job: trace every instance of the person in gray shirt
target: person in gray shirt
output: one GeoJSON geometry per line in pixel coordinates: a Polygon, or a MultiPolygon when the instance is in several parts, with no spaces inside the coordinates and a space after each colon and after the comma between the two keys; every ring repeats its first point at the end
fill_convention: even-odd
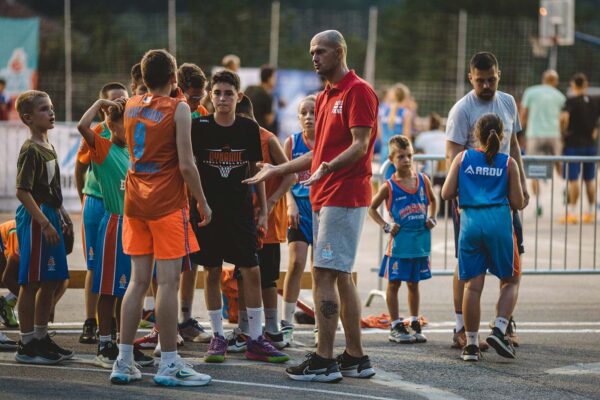
{"type": "MultiPolygon", "coordinates": [[[[516,102],[512,96],[497,89],[501,74],[496,57],[491,52],[481,52],[475,54],[471,59],[468,77],[473,89],[457,102],[449,112],[446,128],[446,165],[450,166],[455,157],[465,149],[480,147],[473,132],[476,122],[483,114],[492,113],[496,114],[502,119],[504,130],[504,138],[500,147],[500,152],[508,154],[518,162],[520,178],[525,198],[524,207],[528,204],[529,196],[526,187],[520,149],[517,139],[517,133],[521,131],[521,127],[516,102]]],[[[452,347],[463,348],[466,343],[465,329],[462,311],[463,295],[466,282],[459,280],[457,267],[454,274],[453,293],[456,321],[452,347]]],[[[450,208],[453,218],[455,241],[455,254],[458,258],[458,236],[460,229],[460,222],[459,205],[454,201],[450,208]]],[[[524,252],[522,241],[522,226],[516,209],[513,214],[513,220],[519,254],[524,252]]],[[[513,339],[513,344],[518,347],[512,316],[506,326],[500,328],[513,339]]],[[[514,291],[518,293],[519,283],[501,285],[501,291],[514,291]]],[[[480,344],[480,349],[484,351],[487,347],[484,342],[480,344]]],[[[502,296],[507,299],[514,296],[502,296]]],[[[497,307],[504,307],[501,303],[497,307]]]]}

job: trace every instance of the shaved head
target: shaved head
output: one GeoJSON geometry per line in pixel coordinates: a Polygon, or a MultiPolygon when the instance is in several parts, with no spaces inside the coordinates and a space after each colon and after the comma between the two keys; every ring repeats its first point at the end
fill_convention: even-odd
{"type": "Polygon", "coordinates": [[[311,43],[317,41],[321,43],[329,46],[333,48],[340,48],[343,50],[344,60],[347,53],[347,47],[346,42],[343,36],[339,31],[335,30],[327,30],[317,34],[312,38],[311,43]]]}
{"type": "Polygon", "coordinates": [[[554,86],[558,86],[559,80],[559,76],[556,70],[548,69],[543,73],[542,78],[542,83],[554,86]]]}

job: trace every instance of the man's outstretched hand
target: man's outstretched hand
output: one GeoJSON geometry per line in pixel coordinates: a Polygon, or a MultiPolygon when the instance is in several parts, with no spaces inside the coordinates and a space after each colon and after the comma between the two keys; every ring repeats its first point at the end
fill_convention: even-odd
{"type": "Polygon", "coordinates": [[[260,170],[256,175],[250,178],[243,180],[242,183],[249,184],[257,184],[266,180],[273,177],[277,176],[278,174],[276,170],[276,167],[271,164],[267,163],[258,162],[256,165],[260,170]]]}

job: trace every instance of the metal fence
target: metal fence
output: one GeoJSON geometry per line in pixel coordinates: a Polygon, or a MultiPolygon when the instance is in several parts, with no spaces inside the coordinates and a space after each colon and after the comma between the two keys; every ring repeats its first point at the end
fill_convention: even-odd
{"type": "MultiPolygon", "coordinates": [[[[533,179],[540,180],[540,195],[535,197],[529,187],[530,198],[529,205],[520,212],[523,228],[525,253],[521,257],[521,266],[523,274],[579,274],[600,273],[598,262],[598,174],[596,173],[593,183],[595,198],[591,221],[583,223],[585,190],[581,190],[577,205],[578,214],[576,223],[566,221],[567,211],[567,182],[556,172],[555,163],[562,163],[566,173],[575,165],[582,167],[584,163],[594,163],[597,170],[600,165],[600,157],[548,156],[524,156],[523,160],[528,183],[533,179]]],[[[448,202],[444,203],[442,218],[438,218],[438,224],[432,232],[431,266],[433,275],[448,275],[453,273],[456,265],[453,230],[448,202]]],[[[445,156],[419,155],[414,156],[419,171],[427,161],[444,161],[445,156]]],[[[380,260],[383,255],[386,235],[380,230],[378,241],[380,260]]],[[[383,183],[383,172],[390,166],[387,160],[378,173],[374,175],[374,182],[383,183]]],[[[439,187],[435,187],[434,191],[439,198],[439,187]]],[[[583,184],[580,177],[578,183],[582,189],[583,184]]],[[[383,208],[379,211],[384,215],[383,208]]]]}

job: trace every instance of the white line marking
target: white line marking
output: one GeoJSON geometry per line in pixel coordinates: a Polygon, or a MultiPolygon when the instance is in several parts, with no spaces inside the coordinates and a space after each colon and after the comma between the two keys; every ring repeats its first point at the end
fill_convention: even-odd
{"type": "Polygon", "coordinates": [[[435,388],[427,385],[418,384],[402,380],[397,375],[377,370],[377,374],[370,380],[373,382],[381,385],[398,389],[424,397],[429,400],[465,400],[464,398],[453,393],[435,388]]]}
{"type": "Polygon", "coordinates": [[[588,364],[580,363],[563,367],[551,369],[544,372],[550,374],[575,375],[594,374],[600,374],[600,362],[598,363],[586,363],[588,364]]]}
{"type": "MultiPolygon", "coordinates": [[[[218,379],[213,379],[212,382],[234,385],[268,388],[304,392],[308,392],[324,394],[336,396],[343,396],[347,397],[377,400],[391,400],[394,398],[386,397],[382,397],[337,391],[320,389],[316,389],[301,387],[297,387],[282,385],[268,384],[264,384],[252,382],[235,381],[218,379]]],[[[77,367],[59,366],[33,365],[29,365],[14,363],[0,363],[0,365],[3,365],[15,367],[27,367],[53,369],[89,372],[101,372],[108,374],[107,370],[88,368],[77,367]]],[[[154,373],[142,373],[143,376],[154,376],[154,373]]]]}

